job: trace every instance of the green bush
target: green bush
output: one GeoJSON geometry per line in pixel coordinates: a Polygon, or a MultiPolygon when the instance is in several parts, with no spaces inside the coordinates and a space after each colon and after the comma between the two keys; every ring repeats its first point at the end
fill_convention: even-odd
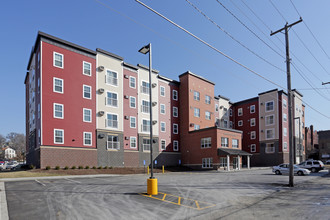
{"type": "Polygon", "coordinates": [[[66,166],[65,165],[64,170],[68,170],[69,168],[70,167],[66,166]]]}
{"type": "Polygon", "coordinates": [[[45,166],[47,167],[44,169],[49,170],[52,168],[50,166],[45,166]]]}
{"type": "Polygon", "coordinates": [[[99,166],[98,169],[102,169],[102,166],[99,166]]]}
{"type": "Polygon", "coordinates": [[[55,169],[55,170],[59,170],[60,168],[60,166],[56,166],[55,169]]]}
{"type": "Polygon", "coordinates": [[[86,165],[85,169],[89,169],[91,167],[87,166],[86,165]]]}
{"type": "Polygon", "coordinates": [[[83,166],[79,166],[78,169],[83,169],[83,166]]]}
{"type": "Polygon", "coordinates": [[[35,167],[35,166],[31,164],[30,166],[29,164],[29,169],[34,169],[35,167]]]}
{"type": "Polygon", "coordinates": [[[96,166],[93,166],[92,169],[96,169],[96,166]]]}
{"type": "Polygon", "coordinates": [[[111,167],[110,165],[109,169],[113,169],[112,165],[111,167]]]}
{"type": "Polygon", "coordinates": [[[108,166],[104,166],[103,169],[108,169],[108,166]]]}
{"type": "Polygon", "coordinates": [[[72,169],[76,169],[76,166],[72,166],[71,170],[72,169]]]}

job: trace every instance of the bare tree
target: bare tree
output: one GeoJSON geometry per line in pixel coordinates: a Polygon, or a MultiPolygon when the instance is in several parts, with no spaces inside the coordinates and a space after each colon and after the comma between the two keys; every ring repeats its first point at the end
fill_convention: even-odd
{"type": "Polygon", "coordinates": [[[2,135],[0,133],[0,148],[4,146],[6,142],[6,138],[2,135]]]}
{"type": "Polygon", "coordinates": [[[25,139],[25,135],[23,134],[12,132],[6,136],[6,137],[8,141],[8,145],[18,152],[19,153],[24,153],[25,151],[25,146],[26,144],[25,139]]]}

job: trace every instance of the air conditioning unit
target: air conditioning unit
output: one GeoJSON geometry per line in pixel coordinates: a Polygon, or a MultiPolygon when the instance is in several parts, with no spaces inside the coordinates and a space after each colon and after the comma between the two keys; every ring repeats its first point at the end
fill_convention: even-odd
{"type": "Polygon", "coordinates": [[[152,102],[152,105],[153,107],[157,105],[157,102],[152,102]]]}
{"type": "Polygon", "coordinates": [[[104,66],[99,66],[98,69],[99,71],[103,71],[104,70],[104,66]]]}
{"type": "Polygon", "coordinates": [[[98,115],[99,114],[101,116],[105,115],[104,114],[104,111],[99,111],[98,115]]]}
{"type": "Polygon", "coordinates": [[[97,136],[101,139],[105,137],[105,134],[100,134],[97,136]]]}
{"type": "Polygon", "coordinates": [[[124,75],[124,78],[128,79],[130,77],[128,75],[124,75]]]}
{"type": "Polygon", "coordinates": [[[153,120],[152,123],[153,125],[157,124],[157,120],[153,120]]]}
{"type": "Polygon", "coordinates": [[[265,117],[261,116],[261,120],[262,119],[265,117]]]}
{"type": "Polygon", "coordinates": [[[129,137],[127,136],[125,136],[125,140],[129,140],[129,137]]]}
{"type": "Polygon", "coordinates": [[[223,109],[224,107],[225,106],[220,106],[220,109],[223,109]]]}
{"type": "Polygon", "coordinates": [[[130,118],[128,116],[124,116],[124,119],[128,120],[130,118]]]}
{"type": "Polygon", "coordinates": [[[262,101],[260,104],[261,105],[263,105],[262,101]]]}
{"type": "Polygon", "coordinates": [[[156,83],[152,83],[152,88],[154,88],[158,85],[156,83]]]}
{"type": "Polygon", "coordinates": [[[130,97],[128,95],[124,95],[124,98],[127,99],[130,97]]]}
{"type": "Polygon", "coordinates": [[[190,127],[194,127],[194,123],[190,123],[190,127]]]}
{"type": "Polygon", "coordinates": [[[103,92],[104,94],[104,90],[105,89],[102,88],[98,89],[98,92],[102,94],[103,92]]]}
{"type": "Polygon", "coordinates": [[[264,131],[265,130],[261,130],[262,134],[264,131]]]}

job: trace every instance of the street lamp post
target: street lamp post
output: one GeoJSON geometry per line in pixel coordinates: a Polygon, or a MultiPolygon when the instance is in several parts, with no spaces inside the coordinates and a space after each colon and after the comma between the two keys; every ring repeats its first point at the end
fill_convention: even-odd
{"type": "Polygon", "coordinates": [[[157,180],[153,175],[153,146],[152,148],[153,141],[152,116],[152,85],[151,87],[152,81],[152,77],[151,79],[152,71],[152,56],[151,43],[149,43],[149,44],[143,47],[139,50],[140,53],[145,54],[149,53],[149,99],[150,119],[150,155],[151,171],[151,175],[149,179],[147,181],[147,193],[150,195],[157,195],[158,193],[157,180]]]}

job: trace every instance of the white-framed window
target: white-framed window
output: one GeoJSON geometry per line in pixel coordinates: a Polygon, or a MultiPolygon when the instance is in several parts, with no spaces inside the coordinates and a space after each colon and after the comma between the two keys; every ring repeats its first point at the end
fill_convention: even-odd
{"type": "Polygon", "coordinates": [[[136,108],[136,97],[130,96],[130,108],[136,108]]]}
{"type": "Polygon", "coordinates": [[[83,108],[83,122],[92,122],[92,111],[91,109],[83,108]]]}
{"type": "Polygon", "coordinates": [[[229,142],[228,138],[224,137],[221,137],[221,147],[228,147],[228,142],[229,142]]]}
{"type": "Polygon", "coordinates": [[[255,118],[251,118],[250,123],[251,128],[252,127],[255,126],[255,118]]]}
{"type": "Polygon", "coordinates": [[[282,103],[284,108],[287,108],[287,100],[286,99],[282,99],[282,103]]]}
{"type": "Polygon", "coordinates": [[[142,81],[141,89],[141,93],[148,94],[149,96],[150,84],[148,82],[144,81],[142,81]]]}
{"type": "Polygon", "coordinates": [[[54,118],[63,119],[64,117],[64,105],[62,104],[54,103],[53,107],[54,109],[53,114],[54,118]]]}
{"type": "Polygon", "coordinates": [[[266,144],[265,153],[274,153],[275,151],[275,147],[273,143],[268,143],[266,144]]]}
{"type": "Polygon", "coordinates": [[[136,137],[130,137],[130,148],[137,148],[137,141],[136,137]]]}
{"type": "Polygon", "coordinates": [[[208,138],[201,138],[201,148],[211,148],[211,137],[206,137],[208,138]]]}
{"type": "Polygon", "coordinates": [[[256,139],[256,131],[251,131],[250,136],[251,141],[252,139],[256,139]]]}
{"type": "Polygon", "coordinates": [[[255,113],[255,105],[251,105],[250,108],[250,113],[255,113]]]}
{"type": "Polygon", "coordinates": [[[243,108],[238,108],[238,116],[242,116],[243,114],[243,108]]]}
{"type": "Polygon", "coordinates": [[[63,94],[64,90],[63,87],[64,89],[64,83],[63,79],[57,78],[54,77],[53,80],[53,92],[59,93],[63,94]]]}
{"type": "Polygon", "coordinates": [[[173,107],[173,117],[178,117],[178,108],[177,107],[173,107]]]}
{"type": "Polygon", "coordinates": [[[269,101],[265,103],[265,111],[267,112],[275,110],[274,109],[274,101],[269,101]]]}
{"type": "Polygon", "coordinates": [[[273,125],[274,125],[274,115],[268,115],[266,116],[265,117],[265,124],[266,126],[273,125]]]}
{"type": "Polygon", "coordinates": [[[178,91],[177,90],[173,90],[172,96],[173,100],[178,100],[178,91]]]}
{"type": "Polygon", "coordinates": [[[144,137],[143,142],[142,146],[143,144],[143,151],[150,151],[150,139],[145,139],[144,137]]]}
{"type": "Polygon", "coordinates": [[[142,100],[141,111],[144,113],[150,113],[150,106],[149,101],[145,100],[142,100]]]}
{"type": "Polygon", "coordinates": [[[53,66],[61,68],[64,68],[64,55],[56,52],[54,52],[53,55],[53,66]]]}
{"type": "Polygon", "coordinates": [[[84,146],[92,146],[92,133],[90,132],[83,132],[83,140],[84,146]]]}
{"type": "Polygon", "coordinates": [[[132,116],[130,116],[130,128],[136,128],[136,117],[132,116]]]}
{"type": "Polygon", "coordinates": [[[283,113],[283,121],[286,122],[287,122],[287,114],[283,113]]]}
{"type": "Polygon", "coordinates": [[[90,99],[91,99],[92,95],[90,94],[92,93],[91,86],[85,85],[83,85],[83,98],[90,99]]]}
{"type": "Polygon", "coordinates": [[[194,116],[196,117],[200,117],[200,109],[198,108],[194,108],[194,116]]]}
{"type": "Polygon", "coordinates": [[[243,120],[239,120],[238,122],[238,126],[243,126],[243,120]]]}
{"type": "Polygon", "coordinates": [[[250,147],[250,152],[256,152],[256,145],[255,144],[251,144],[250,147]]]}
{"type": "Polygon", "coordinates": [[[106,102],[107,106],[116,107],[118,107],[118,97],[117,93],[111,92],[107,92],[106,102]]]}
{"type": "Polygon", "coordinates": [[[161,122],[160,125],[160,131],[162,132],[166,132],[166,123],[165,122],[161,122]]]}
{"type": "Polygon", "coordinates": [[[216,105],[215,103],[215,111],[218,112],[219,111],[218,107],[219,108],[217,103],[216,105]]]}
{"type": "Polygon", "coordinates": [[[165,87],[161,86],[160,87],[160,96],[165,97],[165,87]]]}
{"type": "Polygon", "coordinates": [[[199,130],[200,129],[200,125],[194,124],[194,130],[199,130]]]}
{"type": "Polygon", "coordinates": [[[266,139],[274,139],[275,135],[274,133],[274,129],[266,129],[266,139]]]}
{"type": "Polygon", "coordinates": [[[287,128],[285,126],[283,129],[283,135],[286,136],[287,136],[287,128]]]}
{"type": "Polygon", "coordinates": [[[207,120],[211,120],[211,113],[209,111],[205,111],[205,119],[207,120]]]}
{"type": "Polygon", "coordinates": [[[212,168],[213,166],[213,158],[202,158],[202,168],[212,168]]]}
{"type": "Polygon", "coordinates": [[[112,70],[107,70],[106,73],[106,83],[111,85],[116,86],[118,85],[118,76],[117,72],[111,71],[112,70]]]}
{"type": "Polygon", "coordinates": [[[207,104],[211,104],[211,97],[207,95],[205,95],[205,103],[207,104]]]}
{"type": "Polygon", "coordinates": [[[107,115],[106,123],[107,127],[112,128],[116,128],[117,130],[118,126],[118,115],[109,113],[107,115]]]}
{"type": "Polygon", "coordinates": [[[175,124],[174,122],[173,127],[173,134],[178,134],[178,128],[179,130],[178,124],[175,124]]]}
{"type": "Polygon", "coordinates": [[[287,151],[288,150],[287,143],[288,142],[284,142],[283,145],[283,151],[287,151]]]}
{"type": "Polygon", "coordinates": [[[134,88],[135,90],[136,86],[136,78],[132,76],[130,76],[129,79],[129,86],[130,88],[134,88]]]}
{"type": "Polygon", "coordinates": [[[239,146],[239,140],[237,139],[232,139],[232,148],[238,148],[239,146]]]}
{"type": "Polygon", "coordinates": [[[161,114],[165,114],[166,113],[165,110],[166,112],[165,108],[165,104],[160,104],[160,112],[161,114]]]}
{"type": "Polygon", "coordinates": [[[54,144],[64,144],[64,130],[62,129],[54,129],[54,144]]]}
{"type": "Polygon", "coordinates": [[[91,63],[83,61],[83,74],[89,76],[91,76],[92,73],[91,72],[92,67],[91,63]]]}
{"type": "Polygon", "coordinates": [[[173,143],[173,151],[179,151],[179,142],[176,140],[174,140],[173,143]]]}
{"type": "Polygon", "coordinates": [[[150,126],[151,128],[150,121],[150,120],[142,119],[142,132],[150,132],[150,126]]]}
{"type": "Polygon", "coordinates": [[[107,149],[114,150],[118,150],[120,149],[120,145],[119,138],[117,135],[108,134],[110,135],[107,135],[107,149]]]}
{"type": "Polygon", "coordinates": [[[194,91],[194,100],[199,101],[200,101],[200,93],[198,91],[194,91]]]}
{"type": "Polygon", "coordinates": [[[227,167],[227,157],[220,157],[220,167],[227,167]]]}
{"type": "Polygon", "coordinates": [[[161,142],[161,150],[166,150],[166,140],[162,139],[161,142]]]}

